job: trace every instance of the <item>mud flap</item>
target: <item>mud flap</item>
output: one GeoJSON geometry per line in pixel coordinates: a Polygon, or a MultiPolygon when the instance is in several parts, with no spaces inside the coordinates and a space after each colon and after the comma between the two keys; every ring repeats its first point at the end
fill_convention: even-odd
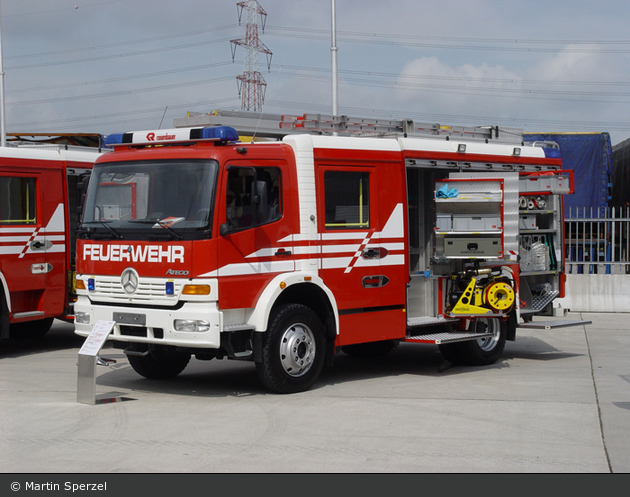
{"type": "Polygon", "coordinates": [[[10,331],[10,321],[7,303],[3,292],[0,292],[0,339],[8,339],[10,331]]]}

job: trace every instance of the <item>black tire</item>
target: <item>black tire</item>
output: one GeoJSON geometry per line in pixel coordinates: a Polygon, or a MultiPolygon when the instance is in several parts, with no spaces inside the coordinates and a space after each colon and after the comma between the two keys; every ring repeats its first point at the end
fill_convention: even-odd
{"type": "Polygon", "coordinates": [[[352,356],[364,358],[373,358],[384,357],[394,350],[398,347],[398,342],[394,340],[386,340],[382,341],[372,342],[343,346],[341,350],[345,353],[352,356]]]}
{"type": "Polygon", "coordinates": [[[162,347],[153,347],[146,356],[128,355],[127,357],[130,364],[135,371],[142,376],[149,379],[165,379],[172,378],[180,374],[186,367],[190,361],[191,355],[177,351],[170,347],[162,347]]]}
{"type": "Polygon", "coordinates": [[[439,349],[444,359],[454,365],[458,365],[461,364],[461,359],[458,352],[457,343],[453,344],[440,344],[439,349]]]}
{"type": "Polygon", "coordinates": [[[279,393],[294,393],[308,390],[319,376],[324,365],[325,353],[325,340],[322,323],[316,314],[309,308],[300,304],[288,304],[278,308],[271,319],[269,328],[263,336],[262,355],[262,361],[255,364],[260,381],[270,390],[279,393]]]}
{"type": "Polygon", "coordinates": [[[494,334],[490,337],[483,338],[476,340],[468,341],[451,344],[453,354],[455,362],[448,358],[449,362],[471,366],[480,366],[493,364],[498,360],[502,353],[505,346],[507,334],[507,321],[495,318],[476,318],[470,323],[469,331],[475,330],[480,332],[488,330],[494,334]]]}
{"type": "Polygon", "coordinates": [[[10,337],[14,339],[20,339],[35,340],[43,338],[48,332],[52,326],[54,318],[44,318],[46,319],[10,324],[10,337]]]}

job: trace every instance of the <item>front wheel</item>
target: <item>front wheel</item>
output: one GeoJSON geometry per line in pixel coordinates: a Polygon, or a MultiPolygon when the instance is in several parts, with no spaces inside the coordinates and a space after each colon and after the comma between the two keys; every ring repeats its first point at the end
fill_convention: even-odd
{"type": "Polygon", "coordinates": [[[272,391],[279,393],[294,393],[307,390],[312,386],[321,372],[324,363],[325,339],[321,322],[315,313],[309,308],[300,304],[283,305],[275,312],[268,330],[263,338],[262,361],[256,364],[258,375],[263,384],[272,391]]]}
{"type": "Polygon", "coordinates": [[[495,363],[501,355],[505,346],[507,335],[507,322],[496,318],[477,318],[472,320],[469,327],[469,331],[486,332],[492,333],[492,335],[487,337],[481,338],[476,340],[440,345],[440,349],[444,357],[451,363],[473,366],[491,365],[495,363]]]}
{"type": "Polygon", "coordinates": [[[186,367],[190,361],[191,355],[177,351],[169,347],[156,347],[149,350],[148,354],[143,356],[137,355],[127,355],[128,360],[133,369],[140,375],[150,379],[163,379],[172,378],[180,374],[186,367]]]}
{"type": "Polygon", "coordinates": [[[48,332],[52,326],[54,319],[52,318],[45,318],[45,319],[16,323],[10,325],[10,336],[11,338],[35,340],[43,338],[48,332]]]}

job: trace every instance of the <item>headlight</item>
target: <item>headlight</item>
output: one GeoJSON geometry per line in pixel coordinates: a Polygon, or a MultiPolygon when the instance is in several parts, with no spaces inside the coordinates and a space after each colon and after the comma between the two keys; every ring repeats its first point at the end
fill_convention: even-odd
{"type": "Polygon", "coordinates": [[[90,314],[86,312],[76,312],[75,315],[75,321],[76,323],[85,324],[89,324],[90,322],[90,314]]]}
{"type": "Polygon", "coordinates": [[[210,323],[205,320],[195,320],[175,319],[174,322],[174,327],[176,331],[183,332],[205,332],[210,330],[210,323]]]}

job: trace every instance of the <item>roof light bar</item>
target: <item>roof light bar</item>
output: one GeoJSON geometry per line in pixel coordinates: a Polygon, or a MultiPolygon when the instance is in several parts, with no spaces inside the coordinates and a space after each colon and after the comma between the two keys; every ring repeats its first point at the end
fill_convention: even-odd
{"type": "Polygon", "coordinates": [[[186,128],[180,128],[161,130],[151,130],[108,135],[105,139],[105,146],[110,147],[134,145],[151,145],[170,144],[183,142],[207,140],[208,141],[218,141],[225,142],[238,141],[239,137],[237,131],[233,128],[225,126],[214,126],[210,127],[186,128]]]}

